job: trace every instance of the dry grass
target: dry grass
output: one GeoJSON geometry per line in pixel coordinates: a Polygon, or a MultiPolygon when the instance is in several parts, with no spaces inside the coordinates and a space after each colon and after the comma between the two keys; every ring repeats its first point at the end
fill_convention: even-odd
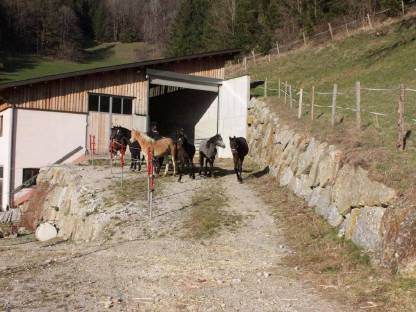
{"type": "Polygon", "coordinates": [[[188,220],[186,220],[184,226],[187,230],[184,238],[201,239],[209,237],[217,233],[220,229],[225,228],[229,230],[234,230],[242,220],[241,216],[229,212],[224,209],[227,205],[228,200],[221,185],[215,184],[211,184],[208,188],[204,188],[193,195],[192,200],[192,204],[190,215],[188,220]]]}
{"type": "Polygon", "coordinates": [[[284,229],[285,236],[290,247],[295,251],[284,259],[285,264],[292,267],[300,267],[303,281],[309,281],[326,295],[353,306],[354,310],[387,311],[416,311],[416,280],[403,278],[392,274],[385,270],[372,265],[369,257],[349,241],[338,238],[336,231],[330,226],[301,200],[287,190],[278,187],[276,179],[267,175],[260,178],[247,180],[249,184],[270,207],[278,225],[284,229]]]}
{"type": "Polygon", "coordinates": [[[387,185],[406,195],[409,202],[414,202],[415,196],[414,192],[408,190],[414,188],[414,177],[416,173],[416,147],[411,138],[407,151],[403,152],[398,152],[391,140],[386,138],[384,133],[372,125],[368,125],[359,131],[356,130],[353,120],[347,119],[340,123],[334,128],[328,125],[328,121],[329,115],[327,114],[313,121],[306,117],[298,120],[295,111],[284,105],[283,100],[276,97],[272,97],[265,100],[269,106],[286,124],[299,133],[304,133],[313,136],[319,140],[334,144],[344,152],[345,157],[344,161],[354,165],[358,165],[368,170],[371,179],[378,181],[387,185]]]}

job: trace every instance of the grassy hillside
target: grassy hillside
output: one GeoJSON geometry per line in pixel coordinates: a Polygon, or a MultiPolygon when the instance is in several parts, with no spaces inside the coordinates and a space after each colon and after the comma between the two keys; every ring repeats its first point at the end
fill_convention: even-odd
{"type": "Polygon", "coordinates": [[[145,43],[138,42],[134,43],[105,43],[83,51],[82,60],[78,62],[48,58],[30,55],[14,55],[0,56],[0,83],[27,79],[56,74],[114,65],[133,62],[144,59],[150,59],[159,57],[160,55],[154,47],[145,43]]]}
{"type": "MultiPolygon", "coordinates": [[[[278,89],[278,78],[293,85],[296,92],[302,87],[307,92],[304,96],[304,102],[309,105],[312,85],[319,92],[331,92],[334,83],[338,84],[338,88],[337,111],[338,123],[334,129],[329,123],[331,109],[327,107],[315,107],[315,115],[319,117],[314,122],[310,121],[309,115],[310,105],[306,106],[303,118],[297,121],[295,108],[290,110],[284,103],[283,97],[277,98],[277,91],[269,91],[268,101],[287,121],[300,130],[310,132],[316,136],[337,144],[345,149],[349,161],[353,161],[373,170],[374,178],[414,195],[416,170],[416,141],[412,132],[409,138],[406,152],[397,152],[395,146],[397,135],[397,112],[399,96],[398,84],[403,83],[409,88],[416,89],[416,18],[409,18],[393,25],[385,26],[373,31],[358,33],[344,40],[317,47],[312,46],[288,54],[279,58],[272,58],[271,63],[265,60],[257,65],[250,63],[249,71],[253,79],[268,79],[270,88],[278,89]],[[355,108],[355,81],[360,81],[363,88],[387,88],[395,90],[379,91],[362,90],[363,127],[359,132],[354,128],[355,113],[345,108],[355,108]],[[370,112],[378,112],[387,115],[379,117],[378,123],[370,112]]],[[[414,131],[416,124],[416,92],[408,91],[406,95],[406,128],[414,131]]],[[[332,96],[317,94],[315,103],[321,106],[331,106],[332,96]]],[[[260,87],[253,91],[258,95],[262,95],[263,91],[260,87]]]]}

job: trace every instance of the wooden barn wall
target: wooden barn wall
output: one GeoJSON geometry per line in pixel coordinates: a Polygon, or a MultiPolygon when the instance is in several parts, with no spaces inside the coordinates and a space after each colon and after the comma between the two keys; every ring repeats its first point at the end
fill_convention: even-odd
{"type": "MultiPolygon", "coordinates": [[[[112,72],[92,74],[87,76],[68,78],[30,85],[13,88],[4,91],[0,91],[0,94],[6,99],[6,103],[0,105],[0,111],[6,108],[10,105],[15,104],[20,108],[73,112],[82,112],[84,113],[88,111],[88,92],[134,97],[135,114],[147,115],[147,107],[146,103],[148,90],[144,70],[138,71],[138,69],[127,69],[112,72]]],[[[212,57],[157,65],[150,67],[156,69],[174,71],[180,73],[223,79],[224,77],[224,61],[223,57],[212,57]]]]}

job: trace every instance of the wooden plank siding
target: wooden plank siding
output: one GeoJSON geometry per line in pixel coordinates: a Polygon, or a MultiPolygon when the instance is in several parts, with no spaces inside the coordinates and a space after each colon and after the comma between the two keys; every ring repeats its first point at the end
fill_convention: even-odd
{"type": "MultiPolygon", "coordinates": [[[[143,115],[147,114],[147,82],[145,76],[145,68],[130,68],[109,72],[95,73],[83,76],[65,78],[11,88],[0,91],[0,97],[4,101],[0,106],[0,112],[14,104],[21,108],[84,113],[88,113],[88,92],[134,97],[134,113],[143,115]]],[[[224,79],[224,67],[225,61],[223,56],[215,56],[160,64],[147,67],[162,70],[166,70],[181,73],[220,79],[224,79]]]]}

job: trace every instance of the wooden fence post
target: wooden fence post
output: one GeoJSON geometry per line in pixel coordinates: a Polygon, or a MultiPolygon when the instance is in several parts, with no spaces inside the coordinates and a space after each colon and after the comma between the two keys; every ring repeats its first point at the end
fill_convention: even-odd
{"type": "Polygon", "coordinates": [[[331,40],[334,40],[333,32],[332,28],[331,23],[328,23],[329,30],[331,38],[331,40]]]}
{"type": "Polygon", "coordinates": [[[367,14],[368,23],[371,30],[373,27],[371,19],[370,14],[367,14]]]}
{"type": "Polygon", "coordinates": [[[355,88],[356,90],[356,123],[357,129],[361,129],[361,122],[362,124],[361,115],[361,88],[359,80],[358,82],[357,80],[355,88]]]}
{"type": "Polygon", "coordinates": [[[303,90],[301,87],[299,94],[299,99],[298,114],[298,118],[299,120],[302,116],[303,100],[303,90]]]}
{"type": "Polygon", "coordinates": [[[404,0],[402,0],[401,2],[402,12],[403,17],[405,14],[405,9],[404,0]]]}
{"type": "Polygon", "coordinates": [[[280,55],[280,51],[278,42],[276,42],[276,46],[278,54],[279,57],[280,55]]]}
{"type": "Polygon", "coordinates": [[[256,60],[255,51],[253,48],[252,53],[254,63],[256,63],[256,60]]]}
{"type": "Polygon", "coordinates": [[[292,87],[293,86],[289,85],[289,105],[291,109],[293,107],[292,98],[292,87]]]}
{"type": "Polygon", "coordinates": [[[287,99],[288,85],[286,80],[285,83],[285,87],[284,98],[284,102],[286,106],[287,103],[287,99]]]}
{"type": "Polygon", "coordinates": [[[278,96],[280,99],[281,95],[281,81],[279,77],[278,82],[278,96]]]}
{"type": "Polygon", "coordinates": [[[331,125],[334,126],[335,126],[336,120],[336,107],[337,89],[337,84],[334,84],[333,89],[332,105],[331,120],[331,125]]]}
{"type": "Polygon", "coordinates": [[[266,77],[264,84],[264,97],[267,97],[268,95],[267,88],[268,90],[268,81],[266,77]]]}
{"type": "Polygon", "coordinates": [[[248,57],[244,56],[243,62],[245,70],[247,71],[247,58],[248,57]]]}
{"type": "Polygon", "coordinates": [[[272,62],[271,61],[271,57],[269,53],[268,55],[268,63],[272,62]]]}
{"type": "Polygon", "coordinates": [[[302,33],[303,36],[304,46],[308,45],[307,44],[307,42],[305,32],[302,33]]]}
{"type": "Polygon", "coordinates": [[[401,84],[400,87],[400,92],[398,110],[398,124],[397,122],[398,130],[398,140],[396,146],[398,149],[403,150],[405,149],[405,135],[406,135],[404,118],[405,100],[405,88],[403,84],[401,84]]]}
{"type": "Polygon", "coordinates": [[[312,89],[311,100],[311,120],[314,120],[314,115],[315,99],[315,88],[313,85],[312,89]]]}

